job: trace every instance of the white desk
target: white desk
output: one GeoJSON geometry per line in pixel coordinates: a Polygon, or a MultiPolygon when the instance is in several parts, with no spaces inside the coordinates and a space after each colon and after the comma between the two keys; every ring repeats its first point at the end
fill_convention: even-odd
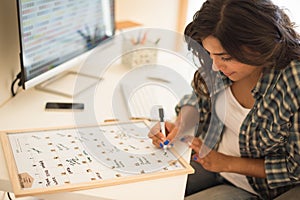
{"type": "MultiPolygon", "coordinates": [[[[74,99],[41,91],[34,89],[30,89],[26,91],[22,91],[0,108],[0,130],[12,130],[29,129],[64,126],[77,125],[81,123],[85,123],[90,121],[89,117],[93,117],[99,122],[103,122],[104,119],[114,118],[111,107],[112,89],[117,81],[121,74],[128,70],[121,66],[114,66],[107,76],[101,82],[101,87],[91,88],[74,99]],[[69,112],[46,112],[44,108],[46,101],[80,101],[85,103],[85,111],[75,113],[69,112]],[[90,104],[92,98],[97,103],[90,104]],[[94,94],[93,97],[89,95],[94,94]]],[[[70,199],[74,200],[79,199],[119,199],[124,200],[128,199],[132,200],[137,199],[151,200],[158,199],[166,199],[179,200],[184,198],[184,194],[187,175],[181,175],[172,177],[126,184],[88,190],[39,196],[39,198],[46,199],[70,199]]],[[[9,179],[7,168],[0,142],[0,190],[7,191],[12,191],[9,179]]],[[[190,153],[188,150],[183,157],[188,161],[190,157],[190,153]]],[[[179,61],[175,61],[176,65],[180,65],[179,61]]]]}

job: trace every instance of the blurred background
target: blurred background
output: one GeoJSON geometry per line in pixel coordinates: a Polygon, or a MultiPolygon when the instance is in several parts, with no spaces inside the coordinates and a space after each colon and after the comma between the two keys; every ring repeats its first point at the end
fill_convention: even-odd
{"type": "MultiPolygon", "coordinates": [[[[200,7],[205,0],[150,0],[115,0],[116,22],[131,21],[147,27],[166,29],[182,33],[186,24],[191,21],[193,15],[200,7]]],[[[2,105],[11,98],[10,86],[17,73],[20,71],[19,56],[19,40],[17,19],[16,6],[16,0],[1,0],[0,3],[0,106],[2,105]]],[[[298,7],[296,0],[273,0],[273,2],[287,9],[287,12],[295,23],[300,25],[300,14],[297,9],[298,7]]]]}

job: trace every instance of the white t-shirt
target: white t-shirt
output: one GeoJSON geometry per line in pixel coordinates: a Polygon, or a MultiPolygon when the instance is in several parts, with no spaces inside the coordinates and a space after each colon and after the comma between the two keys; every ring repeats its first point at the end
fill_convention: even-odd
{"type": "MultiPolygon", "coordinates": [[[[222,139],[219,145],[218,152],[228,155],[240,157],[239,142],[239,134],[241,125],[247,114],[249,113],[250,109],[245,108],[240,105],[233,95],[229,86],[223,92],[218,95],[216,102],[216,113],[220,120],[224,123],[225,129],[223,134],[222,139]]],[[[227,180],[236,186],[245,190],[252,193],[257,194],[250,185],[245,175],[233,173],[222,172],[221,175],[227,180]]]]}

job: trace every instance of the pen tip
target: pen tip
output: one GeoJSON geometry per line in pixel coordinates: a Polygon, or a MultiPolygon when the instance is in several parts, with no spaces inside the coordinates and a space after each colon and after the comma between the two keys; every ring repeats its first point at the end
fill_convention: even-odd
{"type": "Polygon", "coordinates": [[[159,108],[159,114],[160,118],[164,118],[164,113],[163,108],[159,108]]]}

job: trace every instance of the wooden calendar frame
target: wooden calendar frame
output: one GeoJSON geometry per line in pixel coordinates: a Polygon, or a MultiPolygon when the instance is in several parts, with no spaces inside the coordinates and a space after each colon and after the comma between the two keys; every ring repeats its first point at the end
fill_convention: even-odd
{"type": "MultiPolygon", "coordinates": [[[[9,139],[10,134],[31,134],[35,132],[46,131],[65,130],[78,128],[93,127],[110,125],[114,125],[116,123],[114,122],[105,123],[91,126],[71,127],[60,127],[45,129],[34,129],[14,131],[5,131],[0,132],[0,137],[7,166],[10,180],[12,184],[13,190],[16,197],[33,196],[43,194],[48,194],[60,192],[67,192],[90,189],[109,186],[131,183],[135,182],[174,176],[190,174],[194,172],[194,169],[181,157],[177,158],[177,162],[183,167],[180,169],[174,169],[166,171],[158,171],[154,172],[135,175],[131,175],[119,177],[103,180],[95,180],[87,182],[79,183],[72,183],[55,186],[36,188],[25,188],[24,185],[27,181],[31,183],[30,177],[31,176],[27,177],[26,173],[18,171],[18,166],[14,156],[13,147],[9,139]]],[[[136,121],[132,122],[123,122],[126,123],[135,123],[136,121]]]]}

